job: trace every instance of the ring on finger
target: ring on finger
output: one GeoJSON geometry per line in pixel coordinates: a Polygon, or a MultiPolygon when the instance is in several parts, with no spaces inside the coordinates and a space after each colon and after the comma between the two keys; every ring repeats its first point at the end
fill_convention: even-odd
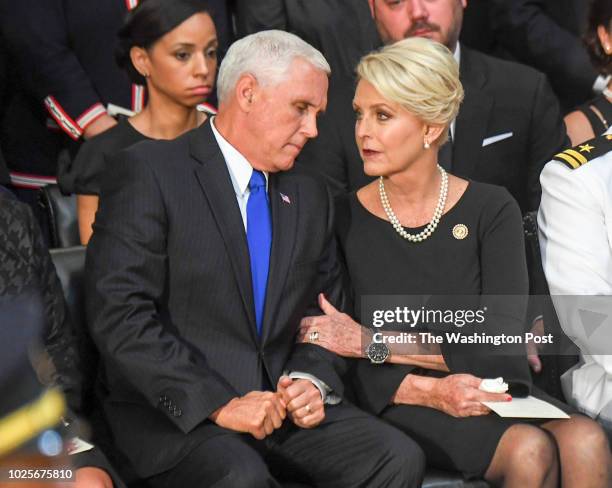
{"type": "Polygon", "coordinates": [[[311,408],[310,404],[307,404],[305,407],[307,413],[310,414],[311,412],[311,408]]]}
{"type": "Polygon", "coordinates": [[[309,335],[309,340],[310,342],[314,342],[318,341],[319,337],[319,332],[317,331],[311,331],[309,335]]]}

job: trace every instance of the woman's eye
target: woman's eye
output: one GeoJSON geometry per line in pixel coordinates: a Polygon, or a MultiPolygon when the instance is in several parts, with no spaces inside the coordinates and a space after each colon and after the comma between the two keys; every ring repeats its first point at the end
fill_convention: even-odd
{"type": "Polygon", "coordinates": [[[361,111],[357,110],[354,110],[354,115],[356,119],[356,120],[360,120],[362,118],[362,114],[361,111]]]}
{"type": "Polygon", "coordinates": [[[190,53],[181,51],[176,53],[175,52],[175,57],[180,61],[185,61],[189,59],[190,55],[190,53]]]}
{"type": "Polygon", "coordinates": [[[384,121],[389,120],[390,116],[390,115],[384,112],[377,112],[377,116],[378,120],[384,121]]]}
{"type": "Polygon", "coordinates": [[[217,50],[216,48],[212,48],[207,50],[206,50],[205,54],[208,58],[212,59],[216,59],[217,57],[217,50]]]}

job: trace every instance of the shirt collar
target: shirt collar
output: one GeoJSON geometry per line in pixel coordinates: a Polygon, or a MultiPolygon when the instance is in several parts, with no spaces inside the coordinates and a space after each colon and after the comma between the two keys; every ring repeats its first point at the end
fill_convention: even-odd
{"type": "MultiPolygon", "coordinates": [[[[248,189],[248,185],[252,175],[253,168],[247,159],[220,134],[216,128],[214,123],[215,117],[213,116],[210,123],[214,136],[226,162],[234,188],[237,194],[244,195],[248,189]]],[[[268,184],[268,173],[263,171],[266,181],[266,192],[268,184]]]]}
{"type": "Polygon", "coordinates": [[[461,51],[460,44],[458,41],[453,55],[453,56],[458,65],[460,65],[461,55],[461,51]]]}

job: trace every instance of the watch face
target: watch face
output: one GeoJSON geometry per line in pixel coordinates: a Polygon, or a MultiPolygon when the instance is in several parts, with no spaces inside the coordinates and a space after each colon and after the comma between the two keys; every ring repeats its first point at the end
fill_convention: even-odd
{"type": "Polygon", "coordinates": [[[382,363],[388,358],[389,354],[389,349],[387,345],[383,343],[377,343],[373,342],[368,346],[367,351],[367,355],[370,360],[375,363],[382,363]]]}

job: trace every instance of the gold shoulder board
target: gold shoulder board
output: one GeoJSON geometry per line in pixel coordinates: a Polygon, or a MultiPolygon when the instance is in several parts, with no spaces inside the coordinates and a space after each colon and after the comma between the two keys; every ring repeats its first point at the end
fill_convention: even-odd
{"type": "Polygon", "coordinates": [[[553,159],[554,160],[561,162],[571,169],[577,169],[590,161],[599,157],[612,150],[612,134],[598,136],[590,140],[555,155],[553,159]]]}

